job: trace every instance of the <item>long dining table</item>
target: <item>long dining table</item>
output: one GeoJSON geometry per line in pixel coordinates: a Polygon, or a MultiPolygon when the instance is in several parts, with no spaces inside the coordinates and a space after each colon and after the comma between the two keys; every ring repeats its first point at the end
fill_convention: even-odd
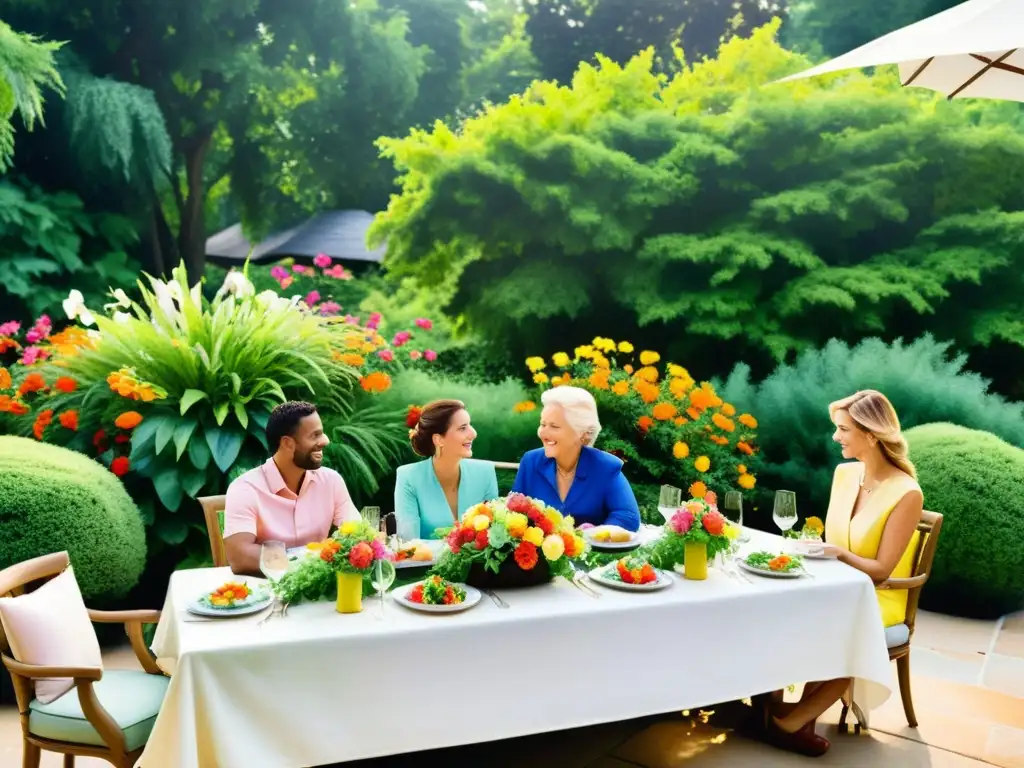
{"type": "MultiPolygon", "coordinates": [[[[298,604],[284,616],[202,620],[186,612],[187,604],[231,578],[227,569],[182,570],[173,574],[152,649],[172,680],[140,764],[151,768],[299,768],[522,736],[703,707],[814,680],[855,677],[858,704],[870,711],[890,695],[891,673],[879,609],[872,582],[863,574],[835,560],[807,560],[807,575],[794,579],[776,579],[711,567],[706,581],[689,581],[673,573],[671,588],[645,594],[594,587],[602,596],[595,599],[562,578],[538,587],[497,592],[507,608],[485,597],[475,607],[460,613],[436,615],[411,611],[388,599],[382,616],[374,597],[360,614],[340,615],[330,602],[298,604]]],[[[782,538],[751,530],[743,551],[784,549],[782,538]]]]}

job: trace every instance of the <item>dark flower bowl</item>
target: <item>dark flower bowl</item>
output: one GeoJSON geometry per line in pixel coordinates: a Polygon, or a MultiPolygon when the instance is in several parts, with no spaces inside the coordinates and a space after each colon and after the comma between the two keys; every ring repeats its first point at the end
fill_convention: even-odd
{"type": "Polygon", "coordinates": [[[550,582],[552,577],[549,565],[546,559],[540,556],[534,568],[528,571],[522,570],[511,554],[501,565],[497,573],[485,568],[483,562],[473,562],[466,579],[466,583],[472,586],[483,589],[504,589],[536,586],[550,582]]]}

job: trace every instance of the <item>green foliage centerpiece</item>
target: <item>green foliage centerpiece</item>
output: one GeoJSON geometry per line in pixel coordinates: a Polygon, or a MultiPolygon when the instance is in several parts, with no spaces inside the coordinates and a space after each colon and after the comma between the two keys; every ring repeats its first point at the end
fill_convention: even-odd
{"type": "Polygon", "coordinates": [[[708,559],[728,550],[738,534],[738,529],[730,525],[724,516],[720,513],[713,493],[708,493],[705,497],[692,499],[679,508],[665,523],[663,537],[652,547],[652,558],[661,567],[670,567],[683,563],[686,578],[694,580],[706,580],[708,559]]]}

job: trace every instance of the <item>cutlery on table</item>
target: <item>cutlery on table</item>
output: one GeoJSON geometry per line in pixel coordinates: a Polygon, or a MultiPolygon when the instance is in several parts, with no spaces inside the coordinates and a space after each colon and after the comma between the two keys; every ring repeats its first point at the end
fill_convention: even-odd
{"type": "Polygon", "coordinates": [[[485,594],[500,608],[506,609],[510,607],[502,598],[490,589],[482,589],[481,591],[485,594]]]}

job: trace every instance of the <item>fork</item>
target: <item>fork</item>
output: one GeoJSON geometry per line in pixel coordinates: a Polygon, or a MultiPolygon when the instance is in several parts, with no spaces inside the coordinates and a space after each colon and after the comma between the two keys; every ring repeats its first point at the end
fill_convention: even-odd
{"type": "Polygon", "coordinates": [[[596,598],[601,598],[602,594],[590,586],[588,582],[589,575],[570,561],[570,565],[573,571],[572,583],[586,593],[596,598]]]}
{"type": "Polygon", "coordinates": [[[500,608],[506,609],[510,607],[502,598],[490,589],[482,589],[481,591],[485,594],[500,608]]]}

